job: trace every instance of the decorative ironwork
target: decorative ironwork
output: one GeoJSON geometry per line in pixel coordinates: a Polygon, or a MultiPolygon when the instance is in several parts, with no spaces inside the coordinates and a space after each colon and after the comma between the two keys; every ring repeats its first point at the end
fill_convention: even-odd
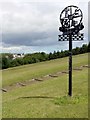
{"type": "MultiPolygon", "coordinates": [[[[73,34],[72,36],[72,40],[75,41],[82,41],[84,37],[84,36],[83,32],[82,34],[73,34]]],[[[66,35],[64,35],[63,33],[62,35],[58,35],[58,40],[61,41],[69,41],[69,35],[64,34],[66,35]]]]}
{"type": "Polygon", "coordinates": [[[65,34],[71,34],[69,33],[73,34],[76,34],[85,27],[83,26],[82,21],[83,16],[82,11],[76,6],[73,5],[71,6],[66,7],[61,13],[60,16],[61,27],[59,27],[59,30],[65,34]]]}
{"type": "Polygon", "coordinates": [[[82,11],[76,6],[72,5],[67,7],[61,12],[60,17],[60,19],[61,27],[59,27],[59,31],[63,33],[62,35],[58,35],[58,41],[69,41],[69,88],[68,95],[71,96],[72,96],[72,41],[79,41],[83,40],[84,36],[83,32],[82,35],[79,31],[83,29],[84,27],[82,22],[83,16],[82,11]]]}

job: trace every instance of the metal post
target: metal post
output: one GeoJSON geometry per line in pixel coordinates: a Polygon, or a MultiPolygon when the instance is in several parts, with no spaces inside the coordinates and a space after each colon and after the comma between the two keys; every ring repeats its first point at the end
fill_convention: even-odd
{"type": "Polygon", "coordinates": [[[68,40],[67,41],[69,40],[69,81],[68,88],[69,86],[68,91],[68,95],[71,96],[72,96],[72,40],[78,41],[79,40],[83,40],[83,34],[80,35],[79,31],[83,29],[84,27],[82,23],[82,20],[83,16],[82,12],[77,6],[71,5],[72,6],[68,6],[61,12],[60,17],[61,27],[59,27],[59,31],[60,31],[64,33],[61,35],[59,35],[59,41],[64,41],[68,40]],[[78,18],[79,16],[79,20],[78,18]]]}
{"type": "Polygon", "coordinates": [[[71,96],[72,96],[72,36],[73,35],[69,34],[69,90],[68,95],[71,96]]]}

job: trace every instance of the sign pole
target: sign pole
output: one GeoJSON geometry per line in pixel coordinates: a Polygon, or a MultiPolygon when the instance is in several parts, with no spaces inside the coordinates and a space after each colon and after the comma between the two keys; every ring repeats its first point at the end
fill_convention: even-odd
{"type": "Polygon", "coordinates": [[[72,36],[73,35],[69,34],[69,90],[68,95],[71,96],[72,96],[72,36]]]}
{"type": "Polygon", "coordinates": [[[61,12],[60,17],[61,27],[59,27],[59,31],[63,33],[62,35],[58,35],[59,37],[59,41],[69,41],[69,75],[68,90],[68,95],[71,96],[72,96],[72,41],[78,41],[83,40],[83,34],[80,34],[80,32],[78,32],[84,28],[84,26],[82,22],[83,15],[82,12],[77,6],[71,5],[72,6],[68,6],[61,12]]]}

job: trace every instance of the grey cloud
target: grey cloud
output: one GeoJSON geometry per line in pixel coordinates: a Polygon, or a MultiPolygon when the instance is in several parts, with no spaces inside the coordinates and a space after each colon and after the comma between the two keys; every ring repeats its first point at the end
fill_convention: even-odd
{"type": "MultiPolygon", "coordinates": [[[[88,4],[88,39],[90,35],[90,12],[89,14],[90,8],[90,1],[88,4]]],[[[90,40],[89,39],[89,41],[90,41],[90,40]]]]}
{"type": "MultiPolygon", "coordinates": [[[[9,2],[3,3],[2,10],[3,8],[3,26],[2,24],[3,30],[3,34],[2,38],[3,46],[7,47],[14,46],[22,46],[31,47],[31,46],[36,48],[38,49],[37,50],[42,47],[43,50],[43,48],[47,49],[48,47],[49,51],[50,51],[51,48],[53,50],[54,48],[57,49],[57,46],[63,49],[65,48],[65,50],[67,45],[68,47],[68,42],[58,42],[58,34],[60,34],[59,30],[58,29],[60,25],[59,18],[60,13],[63,9],[65,7],[71,3],[65,2],[67,3],[53,2],[55,3],[49,2],[33,2],[21,2],[24,1],[18,2],[19,0],[15,0],[16,2],[14,3],[10,0],[12,2],[9,2]],[[38,47],[39,45],[39,48],[37,48],[38,47]],[[49,46],[50,48],[49,50],[49,46]]],[[[85,17],[84,18],[85,25],[87,24],[87,18],[86,13],[84,10],[86,10],[86,3],[84,7],[83,5],[85,3],[79,4],[80,8],[83,10],[84,14],[85,17]]],[[[85,30],[84,29],[85,37],[87,32],[86,27],[85,26],[85,30]]],[[[78,43],[74,43],[73,47],[75,44],[76,46],[81,45],[78,43]]]]}
{"type": "Polygon", "coordinates": [[[19,33],[14,34],[16,33],[12,34],[7,34],[3,33],[2,37],[2,41],[5,45],[6,44],[14,46],[16,45],[17,46],[39,46],[52,45],[58,43],[56,42],[57,40],[57,33],[55,32],[31,32],[29,33],[23,33],[19,34],[21,33],[17,34],[19,33]]]}

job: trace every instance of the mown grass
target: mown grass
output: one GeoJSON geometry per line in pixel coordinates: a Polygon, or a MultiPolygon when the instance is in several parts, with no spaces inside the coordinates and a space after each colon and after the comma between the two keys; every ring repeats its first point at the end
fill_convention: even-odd
{"type": "MultiPolygon", "coordinates": [[[[24,87],[19,87],[21,88],[14,89],[6,93],[3,93],[3,118],[88,118],[88,69],[84,67],[82,71],[73,71],[73,96],[71,97],[68,96],[68,75],[66,74],[60,76],[56,78],[52,78],[48,80],[41,82],[37,82],[36,84],[28,85],[24,87]]],[[[30,70],[31,66],[36,66],[36,68],[41,70],[41,68],[43,73],[44,72],[44,69],[40,66],[47,66],[48,63],[48,70],[49,70],[50,68],[52,73],[58,71],[58,70],[62,70],[60,67],[60,65],[64,67],[61,68],[65,69],[64,64],[67,66],[67,58],[63,58],[63,60],[61,59],[56,60],[42,63],[31,65],[27,68],[28,66],[25,67],[30,70]],[[55,65],[56,62],[56,69],[54,72],[55,65]],[[51,64],[51,68],[49,65],[49,64],[51,64]],[[52,63],[53,65],[54,67],[52,67],[52,63]],[[59,65],[59,69],[58,67],[59,65]]],[[[87,54],[82,54],[84,55],[76,56],[76,58],[73,58],[73,66],[87,65],[87,54]]],[[[20,68],[23,72],[22,68],[24,69],[24,65],[23,67],[13,69],[11,70],[10,68],[9,71],[14,71],[17,69],[18,69],[20,73],[20,68]]],[[[7,85],[11,84],[11,82],[9,80],[7,85]]],[[[38,75],[42,76],[42,73],[38,75]]],[[[45,75],[46,73],[46,68],[45,70],[45,75]]],[[[50,72],[47,72],[47,73],[48,74],[50,72]]],[[[7,71],[8,73],[8,70],[6,70],[7,71]]]]}
{"type": "MultiPolygon", "coordinates": [[[[64,58],[48,61],[39,63],[38,63],[27,65],[25,65],[17,67],[7,69],[2,71],[3,80],[2,84],[3,82],[3,87],[6,86],[11,85],[18,82],[22,81],[26,81],[32,79],[34,76],[34,78],[43,76],[45,75],[54,73],[60,71],[64,70],[68,70],[68,57],[64,58]]],[[[73,56],[73,65],[74,67],[78,66],[79,67],[80,65],[84,65],[86,64],[88,60],[87,58],[87,54],[81,54],[83,55],[79,55],[73,56]]]]}
{"type": "Polygon", "coordinates": [[[73,97],[71,98],[67,96],[68,90],[68,86],[67,75],[62,76],[58,78],[56,78],[46,81],[35,84],[31,85],[33,86],[28,86],[16,89],[4,94],[3,95],[3,117],[10,118],[17,118],[21,117],[26,118],[44,118],[42,117],[49,118],[79,118],[77,117],[81,118],[88,117],[88,99],[87,84],[88,86],[87,80],[87,76],[85,76],[85,75],[79,78],[82,74],[87,74],[87,69],[84,70],[79,72],[74,72],[75,78],[73,78],[73,97]]]}

